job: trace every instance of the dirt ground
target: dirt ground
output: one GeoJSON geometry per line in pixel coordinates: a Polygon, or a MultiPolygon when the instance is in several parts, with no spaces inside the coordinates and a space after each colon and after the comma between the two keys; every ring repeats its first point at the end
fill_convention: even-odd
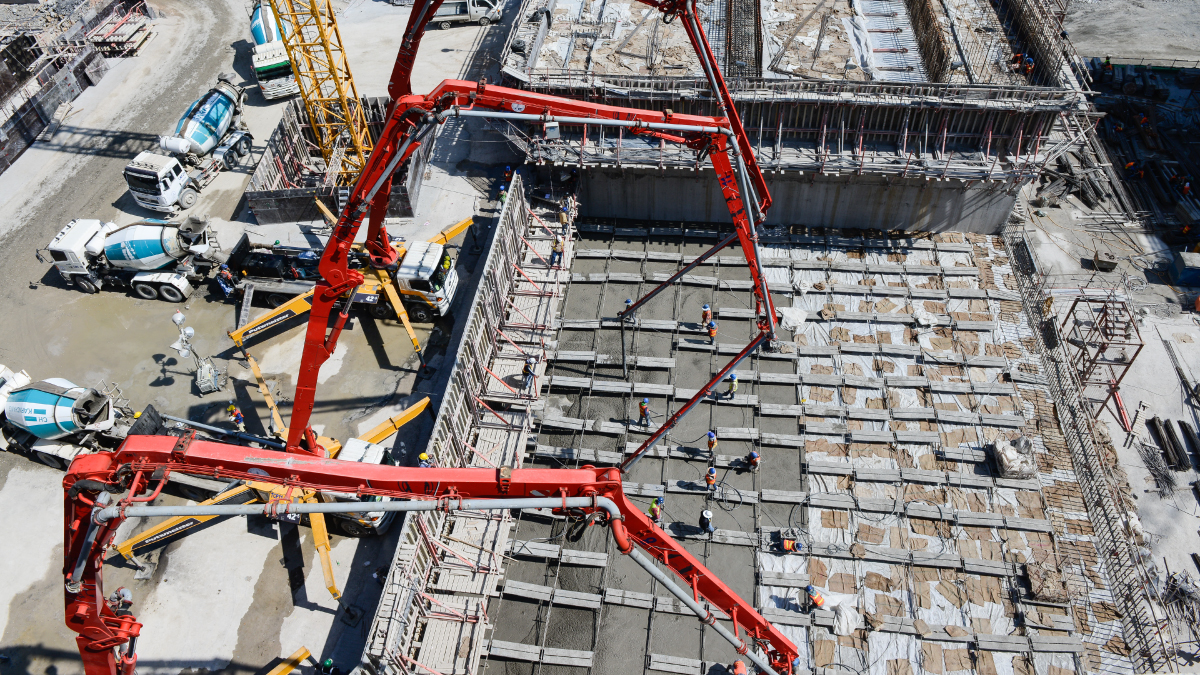
{"type": "Polygon", "coordinates": [[[1106,56],[1133,58],[1200,59],[1200,23],[1196,19],[1200,6],[1200,0],[1098,0],[1090,1],[1078,0],[1071,3],[1065,26],[1076,49],[1083,56],[1106,56]]]}

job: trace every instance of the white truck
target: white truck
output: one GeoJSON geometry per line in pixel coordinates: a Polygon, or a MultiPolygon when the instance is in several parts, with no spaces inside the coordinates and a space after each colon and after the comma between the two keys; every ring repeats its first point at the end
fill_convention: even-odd
{"type": "Polygon", "coordinates": [[[178,123],[174,135],[159,137],[159,147],[165,154],[146,151],[139,153],[125,168],[123,173],[131,195],[139,206],[155,211],[173,214],[194,207],[200,193],[223,171],[234,168],[251,152],[253,137],[246,131],[242,116],[245,94],[244,89],[233,84],[232,75],[224,74],[219,77],[217,85],[190,106],[178,123]]]}
{"type": "Polygon", "coordinates": [[[485,27],[500,20],[502,14],[503,0],[446,0],[436,11],[431,22],[438,25],[443,30],[449,29],[455,23],[476,23],[485,27]]]}
{"type": "MultiPolygon", "coordinates": [[[[86,293],[97,293],[103,288],[128,288],[144,300],[160,299],[170,302],[181,302],[191,296],[197,283],[206,278],[213,267],[219,265],[226,256],[220,250],[207,219],[193,216],[180,223],[149,219],[122,226],[94,219],[74,219],[56,235],[46,249],[53,264],[64,279],[86,293]]],[[[38,258],[46,261],[39,250],[38,258]]]]}
{"type": "Polygon", "coordinates": [[[251,57],[255,76],[259,83],[259,89],[265,99],[270,100],[291,96],[299,93],[299,89],[282,36],[279,23],[270,4],[263,0],[258,0],[254,6],[251,18],[251,32],[254,43],[251,57]]]}

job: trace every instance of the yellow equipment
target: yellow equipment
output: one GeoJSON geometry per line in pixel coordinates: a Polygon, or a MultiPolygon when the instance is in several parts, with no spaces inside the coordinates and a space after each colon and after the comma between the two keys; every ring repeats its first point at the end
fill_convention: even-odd
{"type": "Polygon", "coordinates": [[[330,171],[337,173],[337,185],[352,185],[364,167],[372,148],[365,115],[354,83],[330,0],[269,0],[278,20],[281,35],[323,159],[330,171]]]}
{"type": "MultiPolygon", "coordinates": [[[[112,546],[112,550],[139,567],[143,567],[135,556],[171,538],[180,536],[188,530],[220,516],[178,516],[167,520],[133,537],[112,546]]],[[[254,481],[235,485],[200,504],[204,505],[219,504],[248,504],[281,500],[289,502],[298,497],[299,501],[320,502],[320,494],[306,489],[297,495],[296,490],[269,483],[254,481]]],[[[334,578],[330,553],[331,549],[324,514],[309,514],[309,525],[313,535],[314,545],[320,558],[326,586],[335,599],[340,599],[341,595],[334,578]]],[[[376,444],[383,442],[429,407],[430,399],[426,397],[357,437],[367,443],[376,444]]],[[[274,424],[279,428],[275,433],[285,438],[287,432],[255,361],[244,351],[273,415],[274,424]]],[[[330,455],[335,456],[342,446],[339,442],[321,437],[318,441],[329,451],[326,441],[335,446],[330,455]]]]}
{"type": "Polygon", "coordinates": [[[266,675],[287,675],[297,668],[307,659],[312,655],[306,647],[301,647],[289,657],[269,671],[266,675]]]}

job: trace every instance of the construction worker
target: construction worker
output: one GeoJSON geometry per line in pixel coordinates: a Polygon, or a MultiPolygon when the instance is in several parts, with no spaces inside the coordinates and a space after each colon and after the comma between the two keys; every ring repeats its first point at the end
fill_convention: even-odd
{"type": "Polygon", "coordinates": [[[504,174],[503,183],[507,185],[511,182],[513,175],[513,170],[511,166],[506,165],[504,170],[504,174]]]}
{"type": "Polygon", "coordinates": [[[340,675],[340,669],[333,665],[332,659],[326,659],[321,665],[319,671],[321,675],[340,675]]]}
{"type": "Polygon", "coordinates": [[[1139,127],[1144,129],[1149,128],[1150,124],[1150,120],[1145,113],[1139,113],[1139,117],[1138,121],[1139,127]]]}
{"type": "MultiPolygon", "coordinates": [[[[709,431],[707,435],[707,447],[711,457],[715,457],[715,450],[718,444],[717,436],[714,431],[709,431]]],[[[714,468],[709,470],[715,474],[714,468]]]]}
{"type": "Polygon", "coordinates": [[[646,426],[650,425],[651,421],[648,398],[643,398],[638,406],[639,410],[639,424],[646,426]]]}
{"type": "Polygon", "coordinates": [[[1035,63],[1032,58],[1027,56],[1024,60],[1023,65],[1023,71],[1025,75],[1029,76],[1034,72],[1035,68],[1035,63]]]}
{"type": "Polygon", "coordinates": [[[657,497],[651,504],[649,510],[649,516],[655,525],[661,525],[662,520],[664,501],[662,497],[657,497]]]}
{"type": "Polygon", "coordinates": [[[245,424],[244,417],[240,410],[234,405],[231,403],[227,408],[230,422],[234,424],[239,432],[245,432],[245,424]]]}
{"type": "Polygon", "coordinates": [[[1113,71],[1113,67],[1110,56],[1106,56],[1102,65],[1102,69],[1104,73],[1111,74],[1113,71]]]}
{"type": "Polygon", "coordinates": [[[558,266],[562,258],[564,242],[561,236],[555,234],[549,266],[552,267],[558,266]]]}
{"type": "Polygon", "coordinates": [[[230,297],[236,288],[236,282],[227,264],[222,263],[219,268],[219,272],[216,276],[216,283],[222,291],[226,298],[230,297]]]}
{"type": "Polygon", "coordinates": [[[502,205],[506,203],[507,198],[506,185],[501,185],[498,199],[501,204],[502,205]]]}
{"type": "Polygon", "coordinates": [[[748,670],[746,665],[741,659],[733,661],[735,662],[727,669],[731,675],[748,675],[748,670]]]}
{"type": "Polygon", "coordinates": [[[1114,121],[1114,133],[1123,133],[1125,130],[1123,122],[1118,119],[1114,121]]]}
{"type": "Polygon", "coordinates": [[[713,514],[710,510],[703,510],[699,519],[699,526],[702,532],[712,534],[715,530],[711,520],[713,515],[713,514]]]}
{"type": "Polygon", "coordinates": [[[1191,191],[1190,182],[1190,178],[1184,180],[1181,189],[1181,194],[1185,197],[1189,196],[1191,191]]]}
{"type": "Polygon", "coordinates": [[[718,326],[716,322],[710,320],[706,326],[708,335],[710,339],[710,345],[715,345],[715,340],[718,330],[718,326]]]}
{"type": "Polygon", "coordinates": [[[419,459],[418,466],[421,468],[431,468],[433,465],[431,460],[428,454],[422,451],[418,458],[419,459]]]}
{"type": "Polygon", "coordinates": [[[751,471],[757,473],[761,463],[761,458],[760,454],[753,450],[747,455],[746,462],[751,471]]]}
{"type": "Polygon", "coordinates": [[[527,358],[522,370],[524,381],[523,388],[527,389],[531,388],[535,377],[535,370],[536,360],[532,357],[527,358]]]}
{"type": "Polygon", "coordinates": [[[730,373],[726,395],[732,400],[736,394],[738,387],[738,379],[736,373],[730,373]]]}
{"type": "Polygon", "coordinates": [[[709,491],[715,491],[716,485],[716,471],[715,467],[709,467],[705,475],[705,482],[709,491]]]}
{"type": "Polygon", "coordinates": [[[708,304],[703,304],[702,309],[701,326],[706,325],[712,321],[713,315],[711,308],[708,304]]]}
{"type": "Polygon", "coordinates": [[[1139,179],[1144,176],[1144,171],[1136,160],[1125,163],[1126,178],[1129,180],[1139,179]]]}
{"type": "Polygon", "coordinates": [[[131,591],[127,588],[122,586],[117,588],[108,598],[108,604],[117,616],[133,615],[130,609],[133,603],[133,596],[131,591]]]}
{"type": "Polygon", "coordinates": [[[632,310],[633,306],[633,300],[628,297],[625,301],[625,309],[622,316],[625,321],[634,321],[635,315],[632,310]]]}
{"type": "Polygon", "coordinates": [[[1015,72],[1019,72],[1025,56],[1023,53],[1016,53],[1013,57],[1010,63],[1011,69],[1015,72]]]}
{"type": "Polygon", "coordinates": [[[825,603],[825,599],[813,585],[809,584],[806,588],[806,592],[813,607],[820,609],[824,607],[825,603]]]}
{"type": "Polygon", "coordinates": [[[788,555],[799,553],[802,547],[795,538],[786,536],[781,538],[780,547],[780,551],[788,555]]]}
{"type": "Polygon", "coordinates": [[[568,207],[565,205],[561,207],[558,213],[558,221],[560,225],[565,233],[569,220],[568,213],[568,207]]]}

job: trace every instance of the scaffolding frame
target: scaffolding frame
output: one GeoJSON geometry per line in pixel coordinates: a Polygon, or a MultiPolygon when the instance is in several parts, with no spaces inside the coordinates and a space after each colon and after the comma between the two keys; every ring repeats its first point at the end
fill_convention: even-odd
{"type": "Polygon", "coordinates": [[[1080,296],[1074,299],[1060,326],[1064,339],[1069,361],[1085,391],[1092,387],[1106,388],[1107,392],[1103,400],[1094,410],[1093,419],[1097,419],[1117,392],[1121,382],[1144,347],[1136,319],[1127,302],[1118,298],[1114,290],[1104,297],[1080,296]]]}
{"type": "Polygon", "coordinates": [[[351,185],[358,177],[373,147],[366,119],[348,62],[330,0],[270,0],[280,25],[280,30],[320,152],[329,172],[337,172],[337,185],[351,185]]]}

